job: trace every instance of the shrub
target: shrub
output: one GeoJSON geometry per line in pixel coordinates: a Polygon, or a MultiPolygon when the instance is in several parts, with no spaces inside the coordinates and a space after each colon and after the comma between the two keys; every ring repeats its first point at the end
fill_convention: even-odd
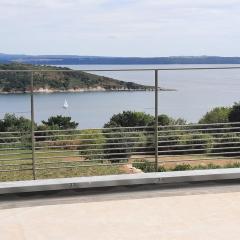
{"type": "Polygon", "coordinates": [[[240,102],[236,103],[235,103],[231,109],[231,111],[229,113],[229,121],[232,122],[240,122],[240,102]]]}
{"type": "Polygon", "coordinates": [[[231,108],[227,107],[217,107],[208,112],[200,119],[199,123],[202,124],[220,123],[224,123],[229,122],[229,115],[231,111],[231,108]]]}
{"type": "Polygon", "coordinates": [[[78,125],[79,124],[74,121],[72,121],[71,117],[61,116],[63,115],[59,115],[55,116],[49,117],[47,121],[42,121],[43,124],[49,127],[53,127],[58,128],[61,130],[74,129],[76,129],[78,125]]]}
{"type": "MultiPolygon", "coordinates": [[[[150,162],[146,160],[142,160],[144,161],[140,161],[137,163],[133,163],[133,167],[140,169],[144,172],[155,172],[155,167],[154,162],[150,162]]],[[[162,170],[162,168],[158,168],[161,170],[162,170]]]]}
{"type": "Polygon", "coordinates": [[[172,170],[173,171],[180,171],[191,170],[192,168],[190,164],[179,164],[175,166],[172,170]]]}
{"type": "Polygon", "coordinates": [[[105,140],[101,130],[93,130],[90,129],[86,130],[82,130],[80,133],[85,135],[81,135],[78,137],[78,141],[80,142],[78,149],[80,149],[79,154],[82,155],[86,155],[88,159],[94,160],[95,159],[104,159],[104,156],[97,154],[102,154],[104,153],[103,149],[104,149],[105,140]],[[87,141],[86,141],[82,139],[87,139],[87,141]]]}
{"type": "Polygon", "coordinates": [[[154,117],[150,115],[143,112],[139,112],[125,111],[121,112],[123,113],[116,114],[112,116],[109,122],[104,125],[104,128],[123,127],[128,127],[143,126],[147,126],[151,124],[149,123],[152,123],[154,119],[154,117]]]}

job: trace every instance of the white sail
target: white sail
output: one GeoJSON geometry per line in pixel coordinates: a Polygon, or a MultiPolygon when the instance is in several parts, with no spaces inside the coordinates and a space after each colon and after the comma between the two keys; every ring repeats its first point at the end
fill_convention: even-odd
{"type": "Polygon", "coordinates": [[[69,106],[67,101],[66,98],[63,106],[64,109],[67,109],[69,106]]]}

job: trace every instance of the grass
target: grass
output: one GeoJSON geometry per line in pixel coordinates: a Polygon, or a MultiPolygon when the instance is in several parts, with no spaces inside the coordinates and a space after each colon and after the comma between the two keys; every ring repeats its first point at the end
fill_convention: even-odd
{"type": "MultiPolygon", "coordinates": [[[[101,162],[97,162],[93,160],[84,159],[78,156],[72,156],[75,155],[79,155],[79,152],[69,152],[65,151],[58,153],[50,153],[46,151],[40,154],[36,152],[36,175],[37,179],[61,178],[68,177],[91,176],[103,175],[120,174],[124,173],[124,171],[121,167],[116,165],[100,166],[94,166],[102,163],[111,164],[107,161],[101,162]],[[49,159],[39,159],[39,157],[45,157],[49,159]],[[61,167],[61,169],[56,169],[61,167]]],[[[0,172],[0,181],[8,181],[29,180],[33,179],[33,170],[24,170],[27,169],[32,169],[32,155],[30,150],[22,150],[6,151],[4,150],[0,152],[1,170],[11,170],[11,172],[0,172]],[[17,158],[25,159],[23,160],[14,160],[17,158]],[[7,155],[9,154],[18,154],[16,155],[7,155]],[[31,158],[28,161],[27,158],[31,158]]]]}
{"type": "MultiPolygon", "coordinates": [[[[39,179],[60,178],[69,177],[92,176],[109,175],[121,174],[126,172],[122,166],[112,164],[108,160],[97,161],[93,159],[84,158],[76,155],[81,155],[80,150],[75,149],[70,151],[62,149],[59,153],[58,150],[50,150],[44,148],[36,152],[36,178],[39,179]],[[106,166],[100,164],[102,164],[109,164],[106,166]]],[[[173,156],[160,157],[161,163],[158,170],[159,172],[170,171],[177,171],[201,169],[208,169],[240,167],[240,157],[235,159],[229,159],[228,157],[222,156],[212,158],[207,155],[171,155],[173,156]],[[211,159],[205,161],[201,160],[206,157],[211,159]]],[[[32,162],[32,154],[31,150],[8,150],[0,149],[0,168],[2,172],[0,172],[0,182],[7,181],[29,180],[33,179],[32,162]],[[3,172],[4,169],[12,172],[3,172]],[[23,160],[16,160],[17,157],[23,160]]],[[[148,156],[149,158],[144,159],[144,156],[133,156],[129,158],[129,162],[132,162],[133,167],[140,169],[144,172],[155,172],[154,163],[154,156],[148,156]]]]}
{"type": "MultiPolygon", "coordinates": [[[[232,161],[231,163],[223,164],[222,165],[211,163],[204,164],[192,165],[189,163],[176,163],[175,166],[173,166],[169,167],[169,166],[162,164],[158,167],[158,172],[177,171],[196,170],[212,169],[229,168],[240,168],[240,162],[236,162],[232,161]]],[[[149,172],[155,172],[155,164],[152,162],[148,162],[150,161],[143,160],[142,162],[140,161],[136,162],[138,163],[133,163],[133,166],[141,170],[146,173],[149,172]]]]}
{"type": "MultiPolygon", "coordinates": [[[[100,166],[82,167],[76,166],[72,168],[53,169],[43,170],[37,170],[36,178],[39,179],[62,178],[69,177],[92,176],[108,175],[117,174],[121,174],[125,172],[118,166],[100,166]]],[[[19,172],[14,172],[0,173],[0,180],[1,182],[8,181],[31,180],[33,179],[33,175],[32,171],[17,171],[19,172]]]]}

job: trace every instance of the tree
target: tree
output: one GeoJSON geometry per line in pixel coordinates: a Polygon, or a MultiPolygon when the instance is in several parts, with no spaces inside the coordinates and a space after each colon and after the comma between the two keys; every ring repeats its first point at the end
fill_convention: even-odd
{"type": "MultiPolygon", "coordinates": [[[[229,115],[232,111],[233,110],[229,107],[217,107],[208,112],[200,119],[199,123],[202,124],[219,123],[224,123],[229,122],[229,115]]],[[[240,112],[240,107],[239,109],[239,114],[240,112]]],[[[239,120],[240,118],[240,113],[239,115],[239,120]]]]}
{"type": "MultiPolygon", "coordinates": [[[[31,120],[28,119],[21,116],[22,117],[18,117],[14,114],[5,114],[4,119],[0,120],[0,132],[6,132],[6,134],[2,134],[1,137],[2,137],[0,140],[1,143],[11,143],[16,142],[16,139],[14,137],[21,137],[21,141],[21,142],[27,146],[29,146],[30,142],[29,134],[31,130],[31,120]],[[19,132],[17,135],[13,133],[10,134],[10,132],[19,132]],[[13,138],[11,139],[12,136],[13,138]]],[[[13,145],[10,146],[13,147],[13,145]]],[[[20,142],[20,139],[18,139],[19,140],[20,142]]]]}
{"type": "Polygon", "coordinates": [[[0,132],[15,132],[13,131],[27,132],[31,130],[31,120],[28,119],[23,117],[22,116],[18,117],[14,114],[7,114],[9,113],[5,114],[4,119],[0,120],[0,132]]]}
{"type": "Polygon", "coordinates": [[[168,116],[169,115],[162,114],[158,116],[158,124],[162,126],[175,125],[184,125],[186,124],[186,120],[182,119],[183,118],[174,119],[168,116]]]}
{"type": "Polygon", "coordinates": [[[240,122],[240,102],[236,103],[235,103],[231,109],[229,113],[229,121],[232,122],[240,122]]]}
{"type": "Polygon", "coordinates": [[[121,113],[113,115],[109,122],[104,125],[104,128],[123,127],[128,127],[143,126],[147,126],[154,121],[154,117],[150,115],[143,112],[128,111],[124,111],[121,113]]]}
{"type": "MultiPolygon", "coordinates": [[[[111,159],[128,158],[131,154],[131,152],[135,152],[144,150],[146,139],[145,133],[141,133],[142,129],[118,129],[118,127],[131,127],[148,126],[154,121],[154,117],[150,115],[143,112],[125,111],[121,113],[113,115],[109,122],[104,125],[104,129],[103,133],[105,134],[106,142],[104,149],[104,153],[106,154],[105,159],[111,159]],[[141,150],[137,149],[142,146],[141,150]],[[117,128],[115,129],[107,129],[109,128],[117,128]],[[130,134],[127,132],[131,132],[130,134]]],[[[118,160],[113,160],[113,162],[118,162],[118,160]]]]}
{"type": "Polygon", "coordinates": [[[78,125],[78,123],[74,121],[70,121],[73,119],[71,117],[67,117],[60,115],[56,115],[58,116],[54,116],[50,117],[47,121],[42,121],[43,124],[47,126],[52,128],[56,128],[56,127],[61,130],[74,129],[76,129],[78,125]]]}
{"type": "MultiPolygon", "coordinates": [[[[181,118],[176,119],[172,118],[165,114],[162,114],[158,116],[158,125],[161,126],[179,125],[184,125],[186,124],[186,120],[185,120],[181,118]]],[[[149,125],[153,126],[155,124],[155,120],[153,120],[149,125]]]]}

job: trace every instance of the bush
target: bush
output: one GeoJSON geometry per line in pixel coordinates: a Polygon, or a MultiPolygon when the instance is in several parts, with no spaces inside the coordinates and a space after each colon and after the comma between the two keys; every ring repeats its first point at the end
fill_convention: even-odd
{"type": "Polygon", "coordinates": [[[222,155],[231,156],[235,156],[240,155],[240,145],[239,141],[240,137],[240,134],[236,133],[226,133],[223,138],[217,139],[219,138],[215,138],[214,145],[213,143],[214,150],[212,150],[212,152],[217,153],[222,153],[222,155]],[[234,153],[229,153],[231,152],[236,152],[234,153]]]}
{"type": "Polygon", "coordinates": [[[71,117],[61,116],[63,115],[59,115],[55,116],[49,117],[47,121],[42,121],[43,124],[51,128],[53,128],[63,130],[72,129],[76,129],[78,125],[79,124],[74,121],[72,121],[71,117]]]}
{"type": "MultiPolygon", "coordinates": [[[[142,161],[137,162],[139,163],[133,163],[133,167],[137,168],[138,169],[142,170],[142,171],[147,173],[148,172],[155,172],[155,166],[154,162],[150,162],[146,160],[142,161]]],[[[161,168],[158,169],[162,170],[161,168]]]]}
{"type": "Polygon", "coordinates": [[[201,124],[221,123],[224,123],[229,122],[229,115],[231,111],[231,108],[227,107],[217,107],[213,109],[205,114],[199,122],[201,124]]]}
{"type": "Polygon", "coordinates": [[[92,160],[97,159],[104,159],[104,156],[97,154],[102,154],[104,153],[103,149],[104,149],[105,140],[101,130],[92,130],[88,129],[90,130],[83,130],[79,133],[83,134],[87,134],[85,135],[80,135],[80,137],[78,137],[78,141],[80,142],[78,149],[80,149],[79,154],[82,155],[87,155],[87,158],[92,160]],[[87,141],[85,141],[82,139],[87,139],[87,141]]]}
{"type": "Polygon", "coordinates": [[[124,127],[146,126],[150,125],[154,120],[154,117],[150,115],[143,112],[139,112],[125,111],[121,112],[123,113],[116,114],[112,116],[109,122],[104,125],[104,128],[124,127]]]}
{"type": "Polygon", "coordinates": [[[229,121],[232,122],[240,122],[240,103],[235,103],[231,109],[231,111],[229,113],[229,121]]]}
{"type": "Polygon", "coordinates": [[[212,148],[214,142],[213,139],[212,135],[208,134],[203,134],[200,132],[193,132],[195,133],[190,133],[181,137],[180,138],[178,144],[181,145],[185,145],[187,146],[183,146],[175,147],[180,150],[186,150],[184,151],[180,151],[176,154],[205,154],[210,152],[209,148],[212,148]]]}
{"type": "Polygon", "coordinates": [[[180,171],[191,170],[192,168],[190,164],[179,164],[173,168],[172,171],[180,171]]]}
{"type": "Polygon", "coordinates": [[[9,113],[5,114],[4,119],[0,120],[0,132],[15,132],[13,131],[27,132],[31,131],[31,120],[28,119],[23,117],[22,116],[18,117],[14,114],[7,114],[9,113]]]}
{"type": "MultiPolygon", "coordinates": [[[[184,125],[186,124],[186,120],[185,120],[181,118],[176,119],[172,118],[167,115],[163,114],[162,114],[158,116],[158,125],[161,126],[167,126],[180,125],[184,125]]],[[[148,125],[154,126],[155,122],[155,120],[154,120],[148,125]]]]}
{"type": "MultiPolygon", "coordinates": [[[[104,148],[104,152],[106,155],[108,159],[124,158],[128,158],[129,157],[135,152],[144,152],[146,146],[147,138],[145,134],[139,131],[138,131],[133,132],[135,133],[127,134],[127,130],[112,129],[110,130],[106,129],[105,128],[104,133],[109,133],[105,135],[106,140],[104,148]]],[[[131,128],[130,132],[134,131],[131,128]]],[[[150,151],[148,150],[146,149],[146,151],[150,151]]]]}

